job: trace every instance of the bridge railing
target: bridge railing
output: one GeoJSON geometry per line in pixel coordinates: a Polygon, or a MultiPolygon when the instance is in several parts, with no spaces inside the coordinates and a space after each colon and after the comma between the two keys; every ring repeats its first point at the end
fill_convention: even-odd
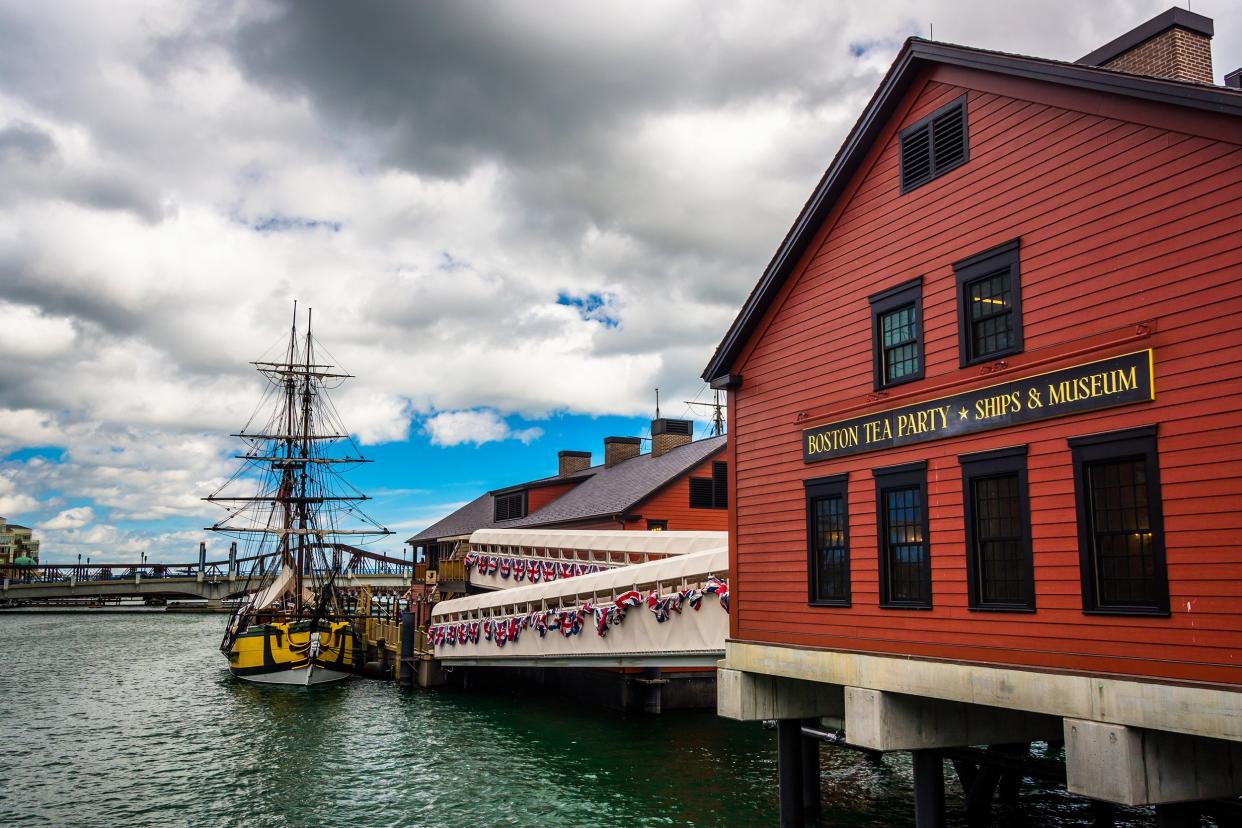
{"type": "MultiPolygon", "coordinates": [[[[105,563],[101,564],[9,564],[0,566],[0,578],[15,584],[51,584],[161,579],[166,580],[195,580],[201,575],[210,581],[234,576],[241,579],[258,577],[261,573],[257,566],[247,567],[238,566],[230,574],[228,561],[207,562],[201,569],[198,563],[154,564],[105,563]]],[[[413,574],[414,565],[364,559],[357,559],[346,568],[349,574],[360,576],[378,576],[387,575],[409,577],[413,574]]],[[[332,570],[317,568],[311,571],[325,578],[332,570]]]]}

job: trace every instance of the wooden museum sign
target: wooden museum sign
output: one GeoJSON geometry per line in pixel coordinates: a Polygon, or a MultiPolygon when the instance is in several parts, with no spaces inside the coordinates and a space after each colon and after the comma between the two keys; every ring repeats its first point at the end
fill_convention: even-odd
{"type": "Polygon", "coordinates": [[[880,449],[891,448],[1154,399],[1153,352],[1149,349],[940,398],[810,428],[802,434],[804,462],[813,462],[880,449]]]}

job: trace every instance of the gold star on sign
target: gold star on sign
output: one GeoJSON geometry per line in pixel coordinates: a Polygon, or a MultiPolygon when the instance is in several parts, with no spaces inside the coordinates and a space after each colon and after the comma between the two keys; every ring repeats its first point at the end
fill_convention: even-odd
{"type": "Polygon", "coordinates": [[[959,410],[959,415],[961,419],[968,419],[968,413],[969,413],[967,408],[964,407],[959,410]]]}

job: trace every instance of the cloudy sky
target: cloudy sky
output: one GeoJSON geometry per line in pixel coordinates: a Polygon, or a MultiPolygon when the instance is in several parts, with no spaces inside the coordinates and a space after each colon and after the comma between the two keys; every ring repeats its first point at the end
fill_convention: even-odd
{"type": "MultiPolygon", "coordinates": [[[[1158,0],[866,0],[862,2],[382,2],[0,1],[0,516],[39,527],[46,559],[190,559],[212,513],[200,500],[230,471],[228,433],[246,421],[263,387],[248,365],[284,336],[293,300],[315,308],[316,334],[356,378],[339,391],[337,405],[375,463],[356,473],[353,482],[377,497],[369,510],[403,538],[486,488],[553,472],[557,449],[600,449],[603,435],[642,433],[660,386],[666,415],[684,414],[683,400],[708,398],[697,375],[905,37],[935,28],[936,39],[1072,60],[1168,7],[1158,0]]],[[[1226,0],[1194,0],[1193,10],[1216,18],[1216,77],[1242,64],[1242,11],[1226,0]]]]}

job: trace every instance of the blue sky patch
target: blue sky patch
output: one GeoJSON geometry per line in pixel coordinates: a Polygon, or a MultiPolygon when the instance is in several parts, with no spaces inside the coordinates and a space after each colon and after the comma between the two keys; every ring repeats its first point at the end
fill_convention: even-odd
{"type": "Polygon", "coordinates": [[[576,296],[561,291],[557,297],[556,302],[560,305],[576,308],[583,319],[598,322],[609,328],[615,328],[621,323],[617,311],[615,298],[612,294],[592,293],[576,296]]]}

